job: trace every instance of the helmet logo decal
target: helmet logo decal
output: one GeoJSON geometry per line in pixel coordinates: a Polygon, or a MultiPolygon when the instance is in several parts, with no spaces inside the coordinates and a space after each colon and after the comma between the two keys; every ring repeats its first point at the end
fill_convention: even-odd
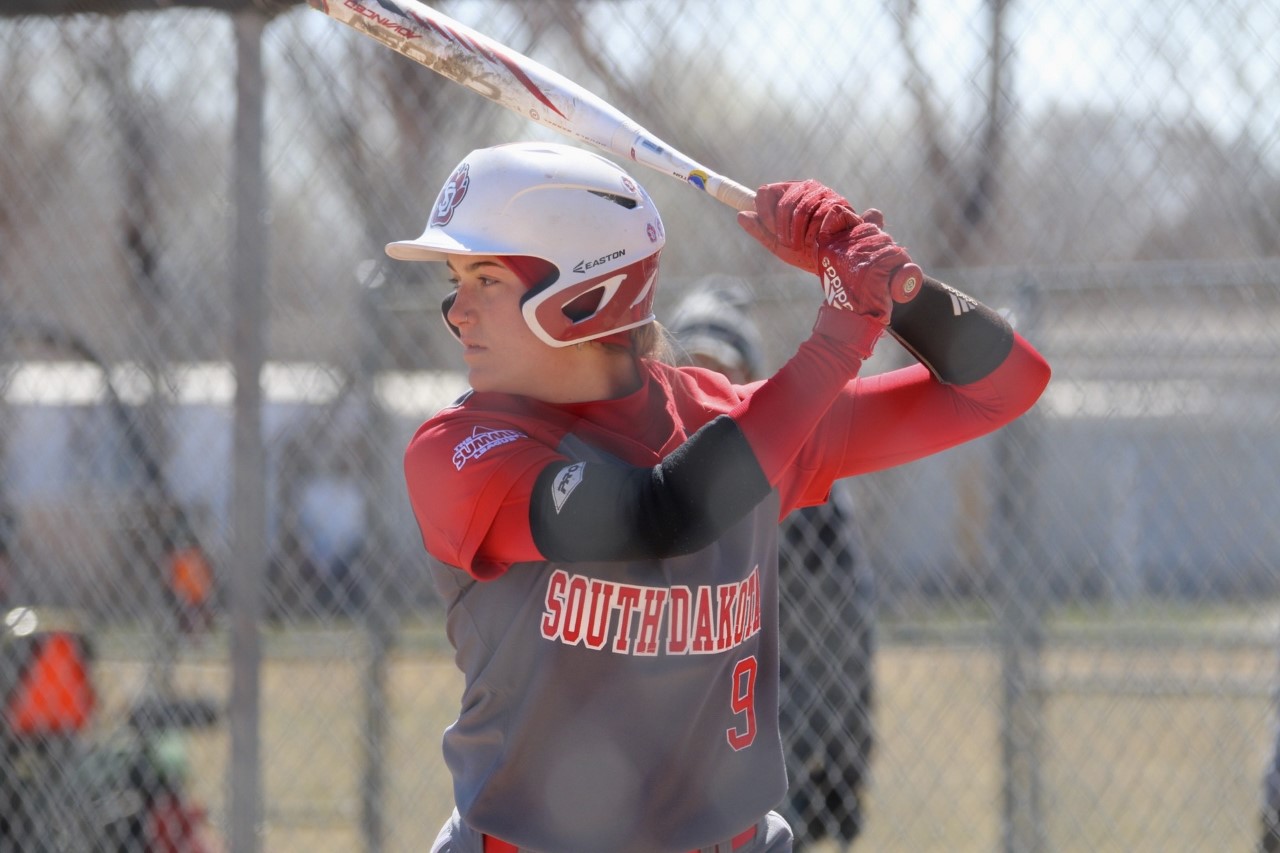
{"type": "Polygon", "coordinates": [[[465,197],[470,183],[469,173],[470,163],[463,162],[452,174],[442,189],[437,199],[430,218],[429,227],[445,225],[451,220],[458,206],[465,197]]]}
{"type": "Polygon", "coordinates": [[[573,270],[578,273],[583,273],[587,270],[620,258],[626,255],[625,250],[616,250],[594,260],[581,260],[574,265],[573,270]]]}

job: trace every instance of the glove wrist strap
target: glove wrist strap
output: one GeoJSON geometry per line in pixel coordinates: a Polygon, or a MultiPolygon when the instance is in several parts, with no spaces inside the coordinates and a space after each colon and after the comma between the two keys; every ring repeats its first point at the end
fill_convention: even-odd
{"type": "Polygon", "coordinates": [[[885,322],[853,311],[838,308],[825,304],[820,307],[813,331],[835,341],[855,353],[864,360],[870,356],[876,343],[885,330],[885,322]]]}

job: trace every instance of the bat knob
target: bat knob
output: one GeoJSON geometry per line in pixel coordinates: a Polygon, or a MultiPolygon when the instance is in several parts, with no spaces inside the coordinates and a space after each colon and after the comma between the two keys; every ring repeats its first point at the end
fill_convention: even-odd
{"type": "Polygon", "coordinates": [[[907,263],[895,270],[890,281],[890,290],[892,298],[896,303],[908,303],[919,294],[925,278],[922,270],[916,263],[907,263]]]}

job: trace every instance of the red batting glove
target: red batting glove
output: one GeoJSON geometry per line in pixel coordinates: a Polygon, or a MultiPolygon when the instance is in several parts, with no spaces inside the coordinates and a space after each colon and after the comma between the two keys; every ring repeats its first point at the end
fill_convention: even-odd
{"type": "Polygon", "coordinates": [[[896,268],[911,261],[906,250],[899,246],[873,221],[861,221],[850,228],[850,214],[836,208],[825,217],[819,229],[819,259],[825,302],[819,309],[815,332],[839,341],[864,360],[870,356],[875,344],[887,327],[892,308],[891,282],[896,268]]]}
{"type": "Polygon", "coordinates": [[[845,209],[857,222],[861,222],[845,198],[814,179],[797,182],[783,182],[764,185],[757,192],[754,211],[746,211],[738,213],[738,222],[743,229],[773,254],[789,264],[815,274],[822,274],[818,254],[818,233],[825,216],[835,208],[845,209]]]}
{"type": "Polygon", "coordinates": [[[887,326],[893,305],[890,284],[894,271],[911,260],[905,249],[894,242],[878,223],[883,221],[877,212],[873,222],[860,218],[845,208],[834,208],[825,215],[817,231],[818,255],[826,306],[832,309],[851,312],[870,319],[880,326],[887,326]]]}

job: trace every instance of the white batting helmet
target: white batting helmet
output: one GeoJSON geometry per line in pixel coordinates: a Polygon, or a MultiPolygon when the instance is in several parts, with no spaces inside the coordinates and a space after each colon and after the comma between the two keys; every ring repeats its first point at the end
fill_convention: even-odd
{"type": "Polygon", "coordinates": [[[544,281],[532,283],[521,304],[525,320],[536,335],[550,346],[560,347],[602,337],[651,323],[659,254],[666,238],[658,212],[642,186],[611,161],[588,151],[555,143],[519,143],[474,150],[459,164],[441,190],[424,233],[416,239],[389,243],[385,252],[394,259],[414,261],[444,261],[448,255],[532,256],[553,264],[557,272],[544,281]]]}

